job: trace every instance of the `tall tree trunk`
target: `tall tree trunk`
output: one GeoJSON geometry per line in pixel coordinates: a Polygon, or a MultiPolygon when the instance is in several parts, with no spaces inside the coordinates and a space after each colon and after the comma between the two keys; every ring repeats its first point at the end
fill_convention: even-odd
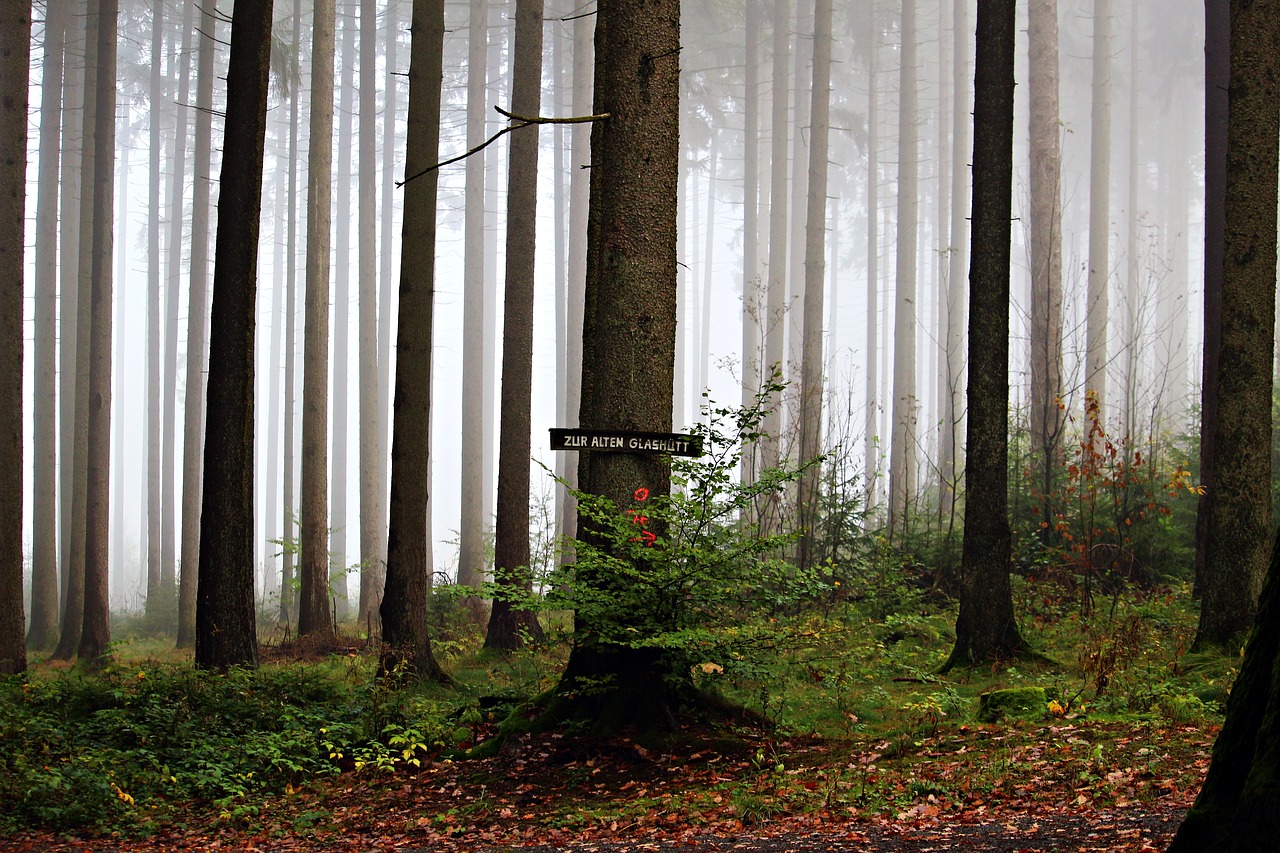
{"type": "MultiPolygon", "coordinates": [[[[596,24],[597,72],[593,113],[612,115],[593,129],[590,224],[584,338],[584,370],[581,418],[583,427],[654,431],[670,430],[675,340],[677,193],[679,162],[679,50],[680,12],[678,0],[618,0],[600,6],[596,24]],[[645,365],[645,382],[634,381],[638,365],[645,365]]],[[[672,667],[649,650],[618,646],[599,636],[599,627],[579,614],[571,655],[549,714],[579,719],[600,730],[624,725],[657,726],[669,720],[672,691],[690,677],[685,666],[672,667]]],[[[611,499],[620,511],[635,505],[637,487],[665,496],[670,490],[670,462],[662,457],[616,453],[583,453],[579,473],[583,491],[611,499]]],[[[594,594],[607,595],[615,579],[595,573],[579,579],[592,586],[594,594]]]]}
{"type": "MultiPolygon", "coordinates": [[[[149,131],[149,179],[147,231],[148,319],[147,391],[146,562],[147,567],[146,612],[154,618],[173,603],[163,600],[160,581],[161,553],[161,456],[162,445],[161,412],[162,279],[160,226],[164,216],[161,208],[162,150],[161,118],[172,113],[164,106],[167,98],[162,70],[164,50],[163,8],[156,5],[153,9],[151,64],[151,108],[148,113],[149,131]]],[[[173,168],[180,168],[175,161],[170,161],[173,168]]]]}
{"type": "Polygon", "coordinates": [[[333,636],[330,605],[326,479],[328,472],[327,422],[328,414],[329,300],[332,160],[335,29],[335,0],[318,0],[314,5],[308,170],[308,180],[302,440],[299,634],[324,639],[333,636]]]}
{"type": "Polygon", "coordinates": [[[432,324],[433,320],[437,171],[419,172],[436,161],[439,147],[441,86],[443,77],[444,0],[414,0],[412,9],[408,131],[405,166],[405,195],[393,428],[386,586],[381,606],[384,645],[381,660],[382,672],[431,680],[446,680],[432,653],[426,618],[427,595],[430,585],[426,521],[429,492],[432,324]]]}
{"type": "Polygon", "coordinates": [[[970,47],[968,0],[954,0],[952,19],[954,35],[952,86],[952,155],[946,308],[945,381],[941,419],[944,431],[940,455],[941,479],[945,484],[942,501],[949,534],[954,527],[959,479],[959,459],[962,454],[963,409],[965,315],[968,245],[969,167],[971,160],[970,132],[971,111],[969,59],[970,47]]]}
{"type": "Polygon", "coordinates": [[[1215,466],[1215,496],[1210,505],[1206,531],[1204,583],[1199,626],[1193,648],[1236,645],[1252,626],[1267,564],[1267,545],[1271,530],[1271,433],[1277,246],[1275,220],[1280,122],[1275,106],[1280,95],[1280,29],[1273,10],[1263,12],[1254,4],[1236,0],[1230,7],[1231,58],[1225,196],[1225,231],[1221,304],[1221,338],[1217,372],[1218,414],[1213,440],[1216,455],[1231,463],[1215,466]]]}
{"type": "Polygon", "coordinates": [[[1061,233],[1062,229],[1060,125],[1058,103],[1058,47],[1057,0],[1031,0],[1029,10],[1030,126],[1031,334],[1030,442],[1033,459],[1034,484],[1031,490],[1037,499],[1041,538],[1047,544],[1055,541],[1053,507],[1055,496],[1055,475],[1061,460],[1065,420],[1062,405],[1062,280],[1061,233]]]}
{"type": "Polygon", "coordinates": [[[1133,443],[1137,440],[1139,397],[1144,349],[1142,334],[1142,295],[1140,283],[1141,234],[1141,210],[1139,196],[1139,127],[1140,117],[1138,96],[1140,71],[1138,65],[1138,8],[1136,4],[1130,7],[1128,106],[1129,115],[1127,164],[1126,259],[1126,275],[1124,281],[1124,321],[1122,355],[1124,385],[1122,403],[1121,436],[1133,443]]]}
{"type": "Polygon", "coordinates": [[[33,521],[31,606],[27,642],[29,648],[44,650],[56,639],[58,616],[58,580],[56,408],[58,200],[65,36],[69,4],[53,0],[47,4],[43,44],[35,246],[35,301],[33,433],[33,521]]]}
{"type": "MultiPolygon", "coordinates": [[[[111,460],[112,486],[111,505],[114,509],[111,516],[109,576],[109,600],[123,600],[126,593],[124,505],[125,501],[125,467],[122,462],[127,440],[126,418],[121,414],[126,410],[127,384],[120,371],[116,371],[118,376],[112,377],[114,402],[110,453],[115,457],[111,460]]],[[[120,188],[119,199],[114,212],[116,223],[113,227],[122,237],[115,255],[114,281],[118,283],[119,291],[114,305],[113,336],[114,346],[113,363],[121,364],[126,360],[125,351],[129,338],[129,307],[125,284],[128,279],[130,257],[127,248],[129,202],[128,191],[130,164],[130,147],[124,144],[120,148],[118,177],[113,179],[120,188]]],[[[128,124],[128,111],[126,107],[124,121],[128,124]]]]}
{"type": "Polygon", "coordinates": [[[112,328],[115,144],[117,0],[99,0],[97,32],[97,71],[95,83],[92,256],[91,265],[91,328],[89,350],[85,544],[84,614],[77,655],[95,669],[107,661],[110,641],[109,550],[112,328]]]}
{"type": "Polygon", "coordinates": [[[1205,490],[1198,498],[1195,543],[1195,592],[1203,596],[1206,580],[1207,546],[1210,511],[1216,492],[1217,454],[1215,444],[1219,420],[1218,383],[1222,328],[1222,309],[1226,221],[1225,198],[1227,154],[1228,88],[1230,81],[1230,21],[1231,5],[1229,0],[1206,0],[1205,42],[1206,66],[1205,95],[1205,203],[1203,335],[1200,442],[1200,481],[1205,490]]]}
{"type": "MultiPolygon", "coordinates": [[[[566,157],[572,152],[566,152],[565,125],[557,124],[552,127],[554,238],[555,368],[556,372],[554,423],[561,426],[567,424],[568,286],[567,258],[568,186],[566,179],[566,157]]],[[[560,26],[555,26],[551,44],[552,67],[551,71],[553,111],[559,115],[572,105],[564,105],[565,77],[564,61],[565,45],[568,37],[560,26]]],[[[554,465],[554,503],[551,521],[556,543],[561,539],[560,521],[564,516],[564,506],[569,497],[562,482],[566,469],[564,454],[556,453],[554,465]]],[[[573,2],[554,10],[553,17],[573,13],[573,2]]]]}
{"type": "MultiPolygon", "coordinates": [[[[538,127],[515,132],[510,139],[501,395],[497,517],[495,535],[495,581],[507,594],[494,596],[485,644],[487,649],[512,650],[521,646],[523,632],[540,637],[536,613],[523,609],[515,599],[531,591],[529,532],[533,327],[538,159],[538,127]]],[[[536,116],[540,111],[543,0],[518,0],[512,66],[512,113],[522,116],[536,116]]]]}
{"type": "MultiPolygon", "coordinates": [[[[196,129],[194,143],[187,351],[185,378],[181,561],[182,573],[179,590],[178,647],[191,649],[196,643],[196,603],[201,542],[202,480],[206,384],[208,247],[211,186],[211,161],[215,39],[217,26],[216,3],[201,4],[197,69],[196,129]]],[[[176,286],[177,278],[171,274],[171,286],[176,286]]]]}
{"type": "MultiPolygon", "coordinates": [[[[80,219],[83,134],[83,116],[86,67],[69,61],[64,72],[64,111],[70,118],[63,122],[60,191],[60,245],[59,252],[60,302],[58,340],[59,450],[59,545],[60,552],[59,622],[65,617],[66,603],[70,594],[75,483],[74,448],[75,444],[78,316],[80,219]]],[[[74,15],[67,23],[66,57],[84,57],[87,20],[81,25],[74,15]]]]}
{"type": "MultiPolygon", "coordinates": [[[[810,111],[809,154],[806,223],[803,346],[802,354],[799,458],[803,465],[816,459],[821,451],[821,432],[825,359],[823,355],[823,330],[826,265],[826,219],[832,32],[832,0],[814,0],[812,93],[810,111]]],[[[800,542],[799,562],[802,569],[812,566],[816,545],[818,477],[822,466],[815,464],[805,470],[800,481],[799,503],[802,538],[800,542]]]]}
{"type": "Polygon", "coordinates": [[[394,166],[397,139],[395,131],[400,72],[397,67],[399,32],[398,16],[399,0],[389,0],[386,15],[386,43],[385,62],[387,71],[385,81],[383,148],[382,237],[381,289],[379,295],[378,368],[378,410],[380,414],[380,450],[376,470],[378,499],[382,533],[377,548],[378,581],[376,601],[371,602],[373,618],[380,619],[380,608],[385,582],[387,539],[388,456],[390,420],[390,374],[392,326],[392,295],[395,289],[393,240],[395,203],[394,166]]]}
{"type": "MultiPolygon", "coordinates": [[[[744,160],[743,200],[742,341],[741,379],[743,384],[741,404],[745,409],[754,406],[762,383],[761,370],[765,306],[761,283],[758,212],[759,208],[759,144],[760,106],[758,45],[760,38],[760,0],[745,0],[745,60],[743,156],[744,160]]],[[[740,474],[742,482],[753,482],[759,474],[760,447],[743,447],[740,474]]]]}
{"type": "Polygon", "coordinates": [[[707,207],[705,222],[705,239],[702,271],[703,275],[700,311],[701,330],[699,335],[700,347],[696,356],[698,361],[696,386],[694,392],[696,399],[709,391],[710,336],[712,309],[712,290],[715,277],[714,269],[717,203],[716,188],[719,163],[718,134],[712,134],[708,154],[707,207]]]}
{"type": "MultiPolygon", "coordinates": [[[[769,227],[767,308],[764,319],[764,375],[785,369],[785,336],[787,321],[787,251],[788,247],[787,210],[788,125],[789,83],[786,61],[789,49],[790,0],[773,0],[773,40],[771,122],[771,167],[769,205],[769,227]]],[[[783,424],[781,398],[773,397],[768,402],[769,407],[764,420],[761,465],[766,470],[779,467],[783,424]]],[[[772,495],[766,499],[761,522],[762,529],[765,533],[780,531],[782,522],[779,496],[772,495]]]]}
{"type": "Polygon", "coordinates": [[[0,151],[4,152],[4,168],[0,169],[0,276],[0,315],[3,325],[0,334],[0,437],[0,471],[4,472],[0,498],[0,675],[15,674],[26,670],[25,629],[22,586],[23,576],[22,530],[23,520],[23,275],[28,86],[31,26],[31,0],[13,0],[0,9],[5,35],[0,38],[0,90],[10,94],[0,106],[0,151]]]}
{"type": "Polygon", "coordinates": [[[181,260],[184,247],[183,232],[186,219],[182,201],[185,184],[186,152],[186,113],[179,108],[175,121],[174,151],[171,160],[174,172],[170,180],[167,279],[165,298],[165,321],[162,385],[161,512],[160,589],[168,596],[176,588],[176,477],[177,383],[178,337],[180,325],[180,304],[181,260]]]}
{"type": "MultiPolygon", "coordinates": [[[[286,252],[288,237],[289,198],[278,174],[273,181],[272,203],[273,229],[272,239],[272,274],[266,398],[267,402],[265,482],[261,484],[263,496],[263,540],[266,544],[260,597],[265,601],[276,595],[278,605],[283,595],[276,558],[279,554],[276,543],[280,541],[278,529],[282,504],[278,500],[280,496],[280,438],[282,395],[281,382],[281,350],[283,337],[286,252]]],[[[289,117],[284,105],[296,83],[285,88],[274,112],[273,159],[278,170],[288,155],[289,117]]]]}
{"type": "MultiPolygon", "coordinates": [[[[587,237],[590,196],[591,126],[582,122],[571,127],[571,153],[569,238],[568,243],[566,376],[565,427],[578,427],[581,402],[582,362],[582,332],[586,279],[587,237]]],[[[585,116],[592,107],[592,89],[594,16],[578,15],[573,22],[572,115],[585,116]]],[[[560,528],[562,537],[566,540],[577,536],[577,502],[569,495],[563,505],[560,528]]],[[[578,485],[578,453],[560,453],[564,457],[566,482],[571,490],[578,485]]],[[[561,558],[568,562],[573,556],[566,547],[561,558]]]]}
{"type": "MultiPolygon", "coordinates": [[[[297,191],[299,108],[301,85],[292,92],[289,111],[288,200],[286,292],[284,429],[282,498],[283,506],[281,536],[286,543],[294,540],[297,520],[295,442],[296,385],[297,249],[297,191]]],[[[298,595],[295,568],[296,548],[284,548],[281,579],[280,620],[288,625],[296,616],[298,595]]],[[[301,4],[295,3],[293,9],[292,46],[301,55],[301,4]]]]}
{"type": "Polygon", "coordinates": [[[1086,394],[1096,397],[1101,418],[1105,418],[1107,410],[1107,330],[1109,271],[1110,120],[1111,58],[1111,0],[1093,0],[1093,72],[1091,117],[1089,239],[1086,345],[1086,394]]]}
{"type": "Polygon", "coordinates": [[[914,503],[917,427],[919,404],[916,389],[916,347],[918,170],[916,0],[903,0],[901,26],[901,62],[899,79],[898,166],[896,269],[893,363],[893,431],[891,439],[890,486],[890,536],[907,534],[910,514],[914,503]]]}
{"type": "MultiPolygon", "coordinates": [[[[461,443],[460,518],[458,584],[478,591],[484,577],[483,424],[483,352],[486,327],[484,323],[485,244],[489,237],[485,228],[485,159],[479,155],[467,158],[465,165],[463,339],[461,443]]],[[[467,147],[471,150],[485,141],[488,0],[471,0],[469,7],[467,101],[467,147]]],[[[470,596],[466,602],[474,621],[480,621],[482,607],[479,597],[470,596]]]]}
{"type": "Polygon", "coordinates": [[[377,473],[382,453],[382,413],[378,406],[377,237],[376,204],[377,195],[376,130],[377,3],[373,0],[359,0],[360,43],[358,171],[359,175],[358,217],[359,237],[358,241],[359,453],[360,549],[361,561],[357,618],[358,624],[373,627],[381,592],[381,551],[385,536],[384,502],[377,473]]]}
{"type": "MultiPolygon", "coordinates": [[[[53,656],[57,660],[71,660],[79,646],[85,603],[85,588],[87,464],[91,314],[90,310],[94,180],[94,162],[96,155],[94,114],[97,92],[98,0],[88,0],[89,4],[84,20],[84,65],[80,144],[80,176],[82,180],[79,197],[76,255],[69,270],[75,270],[76,286],[75,291],[74,412],[71,419],[73,431],[71,452],[68,456],[72,473],[70,516],[62,521],[69,528],[68,555],[63,568],[67,576],[59,640],[53,656]]],[[[67,314],[71,306],[64,303],[63,312],[67,314]]]]}
{"type": "Polygon", "coordinates": [[[978,0],[974,101],[974,130],[967,448],[961,595],[955,645],[945,667],[966,666],[1012,656],[1025,648],[1014,618],[1009,572],[1011,536],[1008,514],[1008,371],[1014,88],[1015,0],[978,0]]]}
{"type": "Polygon", "coordinates": [[[273,0],[237,0],[232,14],[230,59],[228,67],[223,167],[220,175],[212,306],[210,316],[210,348],[198,582],[195,659],[198,666],[221,669],[239,665],[256,666],[257,657],[254,603],[254,539],[253,488],[255,305],[273,0]]]}
{"type": "Polygon", "coordinates": [[[339,120],[335,207],[339,215],[335,225],[335,253],[333,325],[333,413],[329,558],[337,620],[345,620],[348,614],[347,567],[348,520],[347,493],[349,405],[349,340],[350,300],[351,148],[355,53],[355,24],[349,8],[344,10],[341,59],[342,67],[338,105],[339,120]]]}
{"type": "Polygon", "coordinates": [[[879,375],[879,358],[880,342],[878,338],[879,321],[879,150],[878,81],[879,27],[874,3],[868,3],[867,8],[870,35],[868,81],[867,122],[868,133],[867,226],[866,274],[867,278],[866,404],[864,432],[864,478],[866,483],[868,508],[875,508],[879,502],[879,481],[882,440],[878,426],[881,401],[879,375]]]}

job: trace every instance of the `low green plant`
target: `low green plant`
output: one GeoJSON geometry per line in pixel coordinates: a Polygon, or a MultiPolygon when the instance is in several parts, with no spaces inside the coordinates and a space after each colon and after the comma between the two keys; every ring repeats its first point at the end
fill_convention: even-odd
{"type": "Polygon", "coordinates": [[[347,769],[391,771],[452,746],[456,723],[449,719],[452,708],[399,693],[368,679],[348,683],[321,666],[289,665],[211,674],[186,665],[143,664],[111,666],[99,674],[32,675],[0,682],[0,829],[40,826],[62,831],[83,830],[141,833],[180,804],[206,804],[225,821],[250,821],[261,798],[316,777],[333,775],[347,769]]]}

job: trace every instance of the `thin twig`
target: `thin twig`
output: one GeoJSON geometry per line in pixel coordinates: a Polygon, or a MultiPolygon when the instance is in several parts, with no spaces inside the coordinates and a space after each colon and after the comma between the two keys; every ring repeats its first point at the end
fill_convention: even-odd
{"type": "Polygon", "coordinates": [[[410,181],[467,158],[485,149],[504,135],[518,129],[532,125],[551,124],[573,124],[600,121],[610,117],[610,113],[594,115],[570,117],[546,117],[540,116],[530,117],[517,115],[495,106],[495,111],[516,123],[503,128],[478,145],[458,155],[425,168],[395,184],[397,189],[401,188],[410,181]]]}

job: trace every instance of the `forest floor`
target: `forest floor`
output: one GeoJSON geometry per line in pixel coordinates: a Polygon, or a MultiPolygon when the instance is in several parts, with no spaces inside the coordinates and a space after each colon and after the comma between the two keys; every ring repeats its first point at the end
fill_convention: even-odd
{"type": "Polygon", "coordinates": [[[1035,723],[947,724],[892,739],[777,738],[766,730],[738,730],[731,739],[689,734],[645,746],[627,738],[593,741],[553,733],[515,737],[493,758],[434,762],[384,775],[352,772],[308,783],[245,809],[189,813],[182,821],[165,821],[147,838],[75,837],[25,831],[0,840],[0,851],[113,851],[204,850],[285,851],[358,850],[451,851],[845,851],[1151,851],[1165,848],[1201,783],[1218,725],[1076,718],[1035,723]]]}

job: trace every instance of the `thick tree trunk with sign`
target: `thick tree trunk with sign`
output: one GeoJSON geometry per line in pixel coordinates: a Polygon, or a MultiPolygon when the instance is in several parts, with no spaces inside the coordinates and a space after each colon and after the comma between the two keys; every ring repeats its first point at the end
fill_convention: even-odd
{"type": "MultiPolygon", "coordinates": [[[[593,113],[611,115],[593,128],[586,302],[583,332],[584,366],[580,419],[582,428],[669,432],[671,424],[676,322],[676,253],[680,13],[678,0],[619,0],[600,6],[596,24],[597,77],[593,113]]],[[[658,651],[615,644],[602,640],[600,626],[580,617],[575,627],[575,646],[547,713],[549,718],[590,720],[598,732],[629,724],[653,728],[668,722],[681,679],[689,673],[672,672],[658,651]]],[[[582,452],[578,480],[583,491],[610,499],[621,512],[635,507],[638,498],[669,493],[670,467],[666,457],[656,455],[582,452]]],[[[612,578],[585,570],[579,564],[579,583],[605,594],[612,578]]],[[[579,529],[592,536],[588,520],[582,517],[579,529]]]]}

